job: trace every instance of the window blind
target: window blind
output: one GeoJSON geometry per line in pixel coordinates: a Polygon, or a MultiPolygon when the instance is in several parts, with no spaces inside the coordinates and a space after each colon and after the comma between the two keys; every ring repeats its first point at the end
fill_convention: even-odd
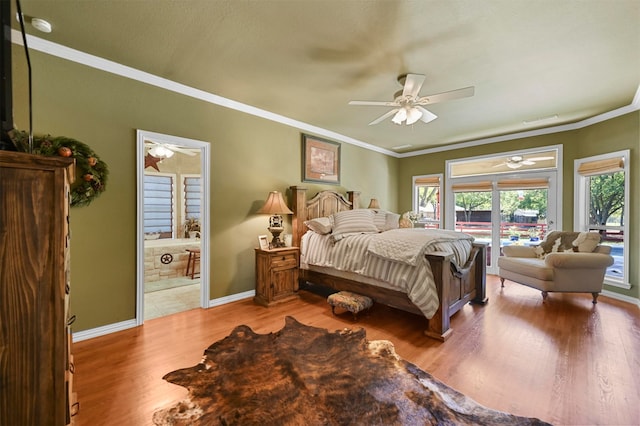
{"type": "Polygon", "coordinates": [[[429,177],[424,177],[416,178],[415,183],[415,185],[428,186],[439,186],[440,184],[440,178],[437,176],[433,176],[429,177]]]}
{"type": "Polygon", "coordinates": [[[512,179],[508,180],[501,180],[497,182],[497,188],[501,190],[518,189],[545,189],[549,187],[549,183],[547,179],[512,179]]]}
{"type": "Polygon", "coordinates": [[[172,176],[149,175],[145,174],[144,179],[144,233],[172,233],[174,213],[173,208],[173,194],[174,180],[172,176]]]}
{"type": "Polygon", "coordinates": [[[193,218],[200,219],[201,215],[201,182],[200,177],[184,177],[183,185],[184,189],[185,218],[193,218]]]}
{"type": "Polygon", "coordinates": [[[624,170],[624,160],[623,156],[618,158],[612,158],[601,160],[592,161],[586,162],[580,164],[577,171],[579,175],[585,176],[589,176],[601,174],[605,174],[618,172],[624,170]]]}
{"type": "Polygon", "coordinates": [[[452,185],[452,190],[455,192],[479,192],[492,191],[493,187],[491,181],[482,181],[478,182],[472,182],[456,184],[452,185]]]}

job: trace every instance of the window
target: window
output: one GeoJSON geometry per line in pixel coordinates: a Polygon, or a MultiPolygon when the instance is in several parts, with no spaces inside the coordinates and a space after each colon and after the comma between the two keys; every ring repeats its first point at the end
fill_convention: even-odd
{"type": "Polygon", "coordinates": [[[147,235],[155,235],[159,234],[159,238],[172,238],[174,226],[174,183],[175,177],[172,175],[144,174],[144,233],[147,235]]]}
{"type": "Polygon", "coordinates": [[[419,176],[413,178],[413,210],[419,214],[418,222],[426,228],[442,228],[441,217],[441,187],[442,175],[430,175],[428,176],[419,176]]]}
{"type": "Polygon", "coordinates": [[[576,230],[599,232],[602,238],[602,242],[612,247],[611,254],[616,262],[606,270],[605,283],[629,289],[628,260],[628,229],[629,181],[628,177],[629,165],[629,150],[607,154],[575,160],[575,191],[574,222],[576,230]]]}
{"type": "Polygon", "coordinates": [[[183,175],[183,185],[184,215],[185,219],[190,218],[200,219],[201,215],[201,189],[200,176],[189,176],[183,175]]]}
{"type": "Polygon", "coordinates": [[[473,235],[478,242],[487,244],[487,273],[498,274],[497,262],[502,253],[502,247],[509,245],[536,245],[552,229],[562,229],[561,217],[562,191],[557,190],[562,187],[562,145],[541,148],[529,149],[459,159],[447,160],[447,182],[445,190],[445,225],[447,229],[453,229],[473,235]]]}

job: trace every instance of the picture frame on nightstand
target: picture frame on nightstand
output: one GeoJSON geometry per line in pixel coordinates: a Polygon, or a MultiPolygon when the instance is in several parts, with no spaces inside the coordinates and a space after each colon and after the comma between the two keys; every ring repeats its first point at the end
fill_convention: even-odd
{"type": "Polygon", "coordinates": [[[259,245],[260,249],[265,250],[269,250],[269,244],[268,239],[266,235],[261,235],[259,236],[258,237],[259,245]]]}

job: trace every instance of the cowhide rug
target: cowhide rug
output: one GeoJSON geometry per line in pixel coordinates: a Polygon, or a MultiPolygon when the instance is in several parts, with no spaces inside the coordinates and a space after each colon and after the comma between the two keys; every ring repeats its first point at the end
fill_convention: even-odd
{"type": "Polygon", "coordinates": [[[285,327],[276,333],[260,335],[243,325],[236,327],[229,336],[213,344],[205,350],[203,360],[198,365],[171,372],[164,376],[165,381],[189,388],[189,397],[173,406],[156,411],[153,415],[155,425],[437,425],[547,425],[538,419],[515,416],[486,408],[440,382],[427,373],[396,355],[393,345],[387,341],[367,341],[364,329],[332,332],[304,325],[287,316],[285,327]]]}

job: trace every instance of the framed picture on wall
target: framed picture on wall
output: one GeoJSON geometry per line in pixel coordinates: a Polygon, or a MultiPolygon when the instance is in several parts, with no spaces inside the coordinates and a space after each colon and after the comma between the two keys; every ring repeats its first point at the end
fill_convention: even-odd
{"type": "Polygon", "coordinates": [[[258,237],[259,245],[260,249],[265,250],[269,250],[269,244],[268,239],[266,235],[261,235],[259,236],[258,237]]]}
{"type": "Polygon", "coordinates": [[[332,184],[340,184],[340,149],[341,145],[339,143],[304,134],[302,134],[303,170],[302,182],[318,182],[332,184]]]}

